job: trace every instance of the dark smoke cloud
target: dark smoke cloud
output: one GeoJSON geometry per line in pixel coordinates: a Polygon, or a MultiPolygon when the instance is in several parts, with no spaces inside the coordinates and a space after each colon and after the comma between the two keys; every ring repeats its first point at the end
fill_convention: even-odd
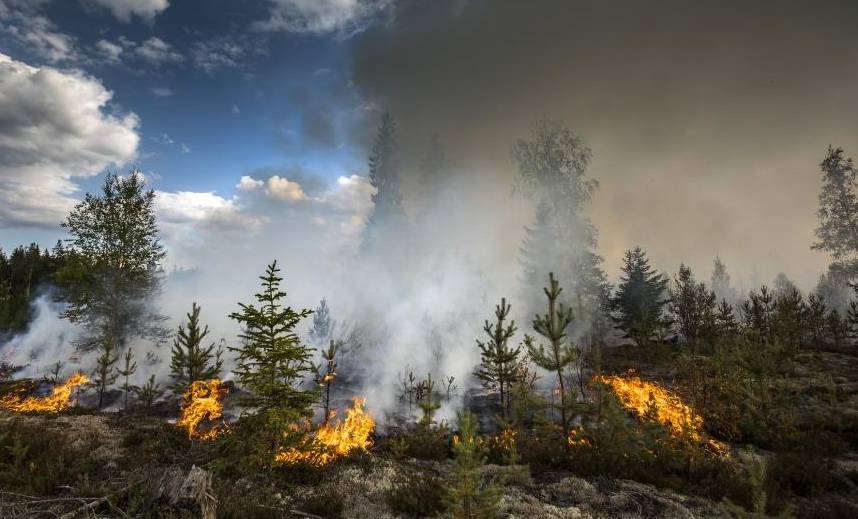
{"type": "Polygon", "coordinates": [[[852,66],[858,53],[853,24],[858,8],[854,2],[757,2],[743,1],[579,2],[563,1],[500,2],[474,1],[401,2],[389,23],[377,26],[358,37],[353,64],[354,85],[373,103],[391,110],[398,117],[408,149],[416,154],[434,132],[440,132],[455,160],[478,165],[498,182],[509,182],[515,173],[508,152],[515,139],[526,135],[534,123],[545,116],[569,124],[594,150],[591,174],[602,182],[591,211],[601,236],[601,252],[613,277],[622,250],[638,243],[648,249],[659,267],[673,271],[684,260],[707,279],[714,256],[720,254],[734,273],[748,281],[755,268],[766,282],[783,270],[806,287],[827,264],[825,256],[809,250],[814,230],[819,163],[829,142],[858,154],[858,105],[853,101],[858,75],[852,66]]]}

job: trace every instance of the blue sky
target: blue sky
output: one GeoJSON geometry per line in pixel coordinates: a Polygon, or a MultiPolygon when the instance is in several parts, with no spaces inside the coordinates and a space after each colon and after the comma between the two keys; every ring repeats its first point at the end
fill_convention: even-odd
{"type": "MultiPolygon", "coordinates": [[[[60,74],[58,81],[77,78],[88,85],[91,97],[110,96],[84,115],[105,127],[75,139],[100,151],[115,119],[131,116],[137,119],[130,132],[123,132],[129,144],[120,150],[117,143],[97,161],[88,156],[79,161],[56,159],[46,167],[42,157],[27,157],[29,170],[23,171],[18,160],[0,173],[0,198],[5,190],[7,210],[0,213],[0,244],[7,247],[32,235],[42,242],[57,235],[57,218],[83,192],[97,189],[105,169],[123,171],[138,167],[157,191],[213,193],[230,202],[241,176],[320,178],[334,186],[337,178],[365,171],[366,153],[355,138],[355,128],[378,115],[366,105],[351,82],[350,55],[353,36],[384,16],[387,2],[276,0],[208,0],[204,2],[169,0],[0,0],[0,52],[6,56],[10,70],[30,70],[28,85],[20,86],[22,98],[33,98],[37,89],[49,102],[35,103],[25,121],[3,133],[27,135],[47,125],[63,126],[49,105],[60,97],[38,82],[39,72],[52,68],[60,74]],[[38,189],[44,204],[57,204],[56,210],[10,207],[25,202],[24,187],[38,189]],[[49,168],[61,178],[47,177],[49,168]],[[57,182],[53,193],[47,185],[57,182]]],[[[39,145],[38,138],[9,145],[8,156],[39,145]]],[[[67,99],[68,104],[87,102],[77,93],[67,99]]],[[[57,129],[45,143],[55,142],[57,129]]],[[[9,105],[5,110],[13,114],[18,108],[9,105]]]]}

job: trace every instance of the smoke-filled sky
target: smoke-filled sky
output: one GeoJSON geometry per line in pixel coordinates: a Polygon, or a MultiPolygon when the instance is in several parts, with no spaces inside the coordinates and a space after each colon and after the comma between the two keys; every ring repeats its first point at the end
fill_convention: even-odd
{"type": "MultiPolygon", "coordinates": [[[[811,250],[819,179],[818,166],[829,143],[858,151],[858,74],[853,66],[858,50],[854,28],[858,7],[854,2],[684,1],[578,1],[215,0],[0,0],[0,247],[33,241],[49,244],[61,235],[57,223],[84,191],[96,189],[105,170],[139,167],[159,194],[159,213],[172,265],[198,266],[212,259],[206,243],[212,233],[240,251],[283,224],[316,226],[338,252],[349,248],[368,210],[370,189],[365,179],[367,147],[382,110],[390,110],[398,120],[406,156],[419,157],[432,133],[439,133],[457,170],[494,195],[479,200],[479,188],[470,193],[476,211],[507,213],[503,197],[515,174],[509,147],[543,117],[572,127],[594,151],[589,173],[601,183],[590,208],[609,276],[615,278],[621,251],[638,244],[648,250],[656,267],[673,272],[683,260],[707,279],[714,256],[721,255],[736,279],[767,282],[782,270],[807,288],[828,263],[824,255],[811,250]]],[[[512,252],[530,213],[513,199],[514,217],[502,214],[510,233],[493,230],[492,239],[509,241],[512,252]]],[[[415,160],[405,160],[406,199],[419,206],[415,160]]],[[[307,245],[293,242],[282,246],[284,256],[307,245]]]]}

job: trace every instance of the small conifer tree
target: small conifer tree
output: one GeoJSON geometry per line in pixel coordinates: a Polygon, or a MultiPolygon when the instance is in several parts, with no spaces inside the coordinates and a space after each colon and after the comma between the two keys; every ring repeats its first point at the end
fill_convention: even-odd
{"type": "Polygon", "coordinates": [[[216,347],[213,342],[206,346],[202,345],[209,332],[208,326],[200,327],[200,315],[201,307],[194,302],[191,312],[187,314],[187,324],[180,325],[171,351],[171,367],[172,389],[175,393],[182,393],[194,381],[205,380],[218,377],[222,367],[222,347],[216,347]]]}
{"type": "Polygon", "coordinates": [[[525,345],[534,363],[538,366],[548,371],[556,374],[560,393],[561,428],[565,431],[569,426],[568,411],[571,403],[567,394],[566,383],[564,373],[577,358],[580,353],[579,349],[573,344],[567,341],[567,328],[574,318],[571,308],[566,308],[563,304],[558,302],[562,289],[552,273],[549,273],[549,287],[544,288],[544,292],[548,300],[548,310],[546,314],[535,316],[533,323],[534,330],[548,341],[548,349],[542,344],[535,344],[533,337],[525,335],[525,345]]]}
{"type": "Polygon", "coordinates": [[[495,307],[496,322],[493,324],[486,320],[483,329],[490,338],[485,342],[477,340],[477,345],[481,352],[481,363],[475,374],[487,390],[497,391],[499,395],[502,420],[506,421],[509,417],[510,399],[510,388],[517,369],[518,358],[522,348],[509,346],[509,341],[515,333],[516,329],[514,320],[504,325],[511,308],[506,302],[505,298],[502,298],[500,304],[495,307]]]}
{"type": "Polygon", "coordinates": [[[275,261],[268,266],[264,275],[260,276],[262,290],[255,295],[258,305],[239,303],[240,311],[230,314],[231,318],[239,322],[244,328],[239,337],[243,340],[240,346],[230,349],[237,354],[235,374],[239,383],[251,392],[244,402],[249,409],[244,416],[254,434],[262,434],[269,447],[276,450],[285,442],[284,432],[290,425],[305,417],[309,418],[312,414],[311,408],[317,397],[316,391],[302,389],[300,385],[304,378],[313,369],[311,358],[313,349],[302,343],[296,332],[297,324],[313,312],[305,309],[296,311],[282,303],[286,293],[280,289],[281,278],[275,261]]]}
{"type": "Polygon", "coordinates": [[[337,359],[342,343],[338,341],[331,340],[328,349],[322,351],[322,362],[314,366],[315,376],[317,384],[323,388],[322,397],[322,405],[324,413],[324,423],[327,424],[330,418],[331,390],[333,383],[337,376],[337,370],[338,364],[337,359]]]}
{"type": "Polygon", "coordinates": [[[126,351],[124,358],[124,364],[122,369],[117,370],[119,375],[123,378],[124,406],[123,408],[124,412],[128,412],[128,395],[132,388],[130,384],[130,378],[137,370],[137,363],[133,359],[133,350],[129,347],[126,351]]]}
{"type": "Polygon", "coordinates": [[[143,386],[136,386],[132,388],[140,403],[147,410],[151,410],[155,403],[164,395],[164,391],[161,387],[160,384],[155,382],[155,376],[153,373],[143,386]]]}
{"type": "Polygon", "coordinates": [[[453,448],[454,453],[451,485],[447,497],[450,510],[455,518],[470,519],[494,517],[496,512],[496,488],[484,481],[481,472],[486,460],[484,443],[477,435],[477,421],[471,413],[465,411],[458,414],[458,422],[459,434],[454,437],[453,448]]]}
{"type": "Polygon", "coordinates": [[[100,353],[96,360],[96,368],[94,374],[94,382],[98,396],[98,409],[102,409],[104,397],[108,387],[114,384],[118,376],[115,366],[119,359],[119,357],[111,339],[106,339],[100,350],[100,353]]]}

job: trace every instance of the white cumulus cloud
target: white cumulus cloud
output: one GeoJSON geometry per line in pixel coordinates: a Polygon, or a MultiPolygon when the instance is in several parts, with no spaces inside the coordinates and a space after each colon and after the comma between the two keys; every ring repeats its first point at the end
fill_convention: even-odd
{"type": "Polygon", "coordinates": [[[0,225],[29,225],[56,226],[75,202],[73,195],[78,189],[73,179],[96,175],[111,165],[122,165],[135,158],[140,140],[138,133],[139,119],[134,113],[116,114],[106,110],[113,94],[98,80],[80,71],[63,71],[49,67],[34,67],[0,53],[0,225]]]}

